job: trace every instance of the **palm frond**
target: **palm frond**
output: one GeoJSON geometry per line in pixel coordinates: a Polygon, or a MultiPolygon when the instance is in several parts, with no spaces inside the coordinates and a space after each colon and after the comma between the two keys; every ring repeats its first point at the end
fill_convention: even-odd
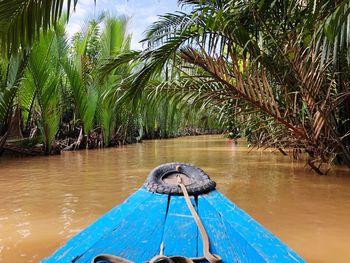
{"type": "Polygon", "coordinates": [[[112,71],[118,70],[125,66],[126,65],[131,63],[138,59],[138,57],[141,53],[140,51],[136,51],[130,50],[132,51],[125,51],[113,57],[105,58],[107,59],[102,59],[101,64],[100,66],[99,64],[99,78],[102,79],[106,78],[112,71]]]}
{"type": "Polygon", "coordinates": [[[12,110],[15,98],[17,94],[20,85],[21,85],[28,60],[28,54],[22,54],[22,52],[14,56],[10,57],[10,59],[2,61],[5,66],[1,68],[0,94],[0,134],[6,132],[9,127],[12,114],[12,110]]]}
{"type": "MultiPolygon", "coordinates": [[[[56,25],[62,15],[63,8],[65,4],[65,0],[45,0],[41,1],[31,0],[16,0],[12,1],[2,0],[0,2],[0,44],[2,52],[6,54],[11,53],[15,54],[20,47],[25,48],[29,47],[40,34],[40,31],[47,32],[51,27],[56,25]]],[[[77,5],[77,0],[66,0],[67,19],[69,18],[69,14],[71,11],[77,5]]]]}
{"type": "Polygon", "coordinates": [[[350,40],[350,4],[348,0],[344,0],[335,5],[327,6],[331,10],[326,17],[323,18],[323,22],[319,25],[316,37],[318,44],[318,49],[323,52],[321,63],[323,63],[331,57],[334,65],[340,63],[342,54],[346,53],[347,63],[350,63],[350,40]]]}
{"type": "Polygon", "coordinates": [[[59,89],[60,70],[59,69],[59,45],[55,31],[51,30],[41,36],[40,41],[33,46],[29,61],[27,74],[29,74],[23,86],[28,86],[23,90],[32,96],[28,110],[28,114],[32,114],[33,101],[35,98],[36,111],[38,111],[40,116],[38,122],[40,131],[44,137],[45,153],[49,153],[53,144],[56,135],[58,131],[61,112],[58,106],[60,98],[59,89]]]}

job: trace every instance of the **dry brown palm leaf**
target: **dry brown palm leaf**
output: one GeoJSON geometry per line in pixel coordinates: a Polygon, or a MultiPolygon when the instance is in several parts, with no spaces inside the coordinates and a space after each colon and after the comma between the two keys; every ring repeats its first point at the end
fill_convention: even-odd
{"type": "Polygon", "coordinates": [[[309,139],[304,129],[296,126],[287,119],[282,117],[277,103],[274,97],[272,89],[267,79],[265,71],[253,64],[248,68],[246,59],[242,59],[243,69],[240,68],[240,63],[235,52],[231,50],[230,55],[231,60],[230,63],[226,61],[222,57],[214,59],[203,51],[200,53],[196,50],[191,48],[182,49],[181,57],[187,62],[191,63],[200,67],[209,73],[213,78],[222,83],[225,88],[225,92],[230,92],[230,95],[236,96],[250,103],[253,108],[256,108],[265,113],[266,115],[274,118],[276,122],[285,126],[287,130],[295,136],[304,139],[309,139]]]}
{"type": "MultiPolygon", "coordinates": [[[[327,78],[327,64],[321,65],[319,57],[315,55],[309,56],[306,51],[295,51],[295,56],[292,62],[296,81],[291,88],[287,84],[283,84],[276,88],[271,85],[271,78],[263,66],[238,55],[233,49],[229,50],[229,59],[208,55],[204,50],[198,51],[189,47],[182,50],[181,56],[187,63],[198,66],[211,75],[214,79],[222,84],[221,94],[223,103],[229,98],[245,101],[248,111],[258,110],[260,114],[252,114],[253,118],[259,119],[257,126],[262,126],[252,132],[260,145],[287,148],[304,149],[310,156],[309,163],[317,173],[322,173],[319,167],[312,164],[319,161],[326,162],[333,160],[337,150],[326,145],[334,145],[335,135],[330,136],[332,132],[333,121],[329,117],[335,103],[332,93],[333,86],[327,78]],[[280,90],[282,85],[284,93],[279,93],[275,90],[280,90]],[[305,116],[300,118],[301,113],[305,116]],[[273,123],[268,125],[269,121],[273,123]]],[[[243,107],[237,113],[241,114],[243,107]]],[[[252,122],[251,118],[246,122],[252,122]]]]}

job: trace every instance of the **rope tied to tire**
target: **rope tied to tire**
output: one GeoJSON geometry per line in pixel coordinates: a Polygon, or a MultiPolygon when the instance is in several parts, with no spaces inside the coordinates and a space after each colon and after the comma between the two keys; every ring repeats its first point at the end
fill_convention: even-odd
{"type": "Polygon", "coordinates": [[[214,189],[215,189],[216,183],[210,179],[210,177],[201,169],[193,165],[184,163],[169,163],[163,164],[157,167],[150,172],[144,184],[144,186],[148,191],[161,194],[176,195],[183,195],[183,193],[178,185],[176,181],[176,176],[179,175],[183,178],[183,182],[186,186],[187,192],[191,195],[197,195],[209,192],[214,189]]]}
{"type": "MultiPolygon", "coordinates": [[[[210,252],[210,244],[208,235],[202,222],[199,216],[193,206],[188,192],[181,176],[178,173],[176,176],[177,185],[181,190],[184,196],[186,203],[197,226],[200,232],[203,244],[203,257],[199,257],[191,258],[180,256],[168,256],[170,257],[164,255],[164,245],[165,244],[161,243],[160,250],[160,254],[154,257],[149,261],[145,263],[189,263],[202,262],[206,260],[211,263],[221,263],[222,261],[221,257],[210,252]]],[[[92,261],[92,263],[97,263],[102,262],[107,263],[135,263],[126,259],[111,255],[97,255],[92,261]]],[[[181,168],[181,164],[177,164],[175,167],[175,171],[180,173],[181,168]]]]}
{"type": "MultiPolygon", "coordinates": [[[[177,181],[184,195],[186,203],[195,221],[200,232],[203,244],[203,250],[204,258],[202,258],[202,260],[206,259],[207,260],[211,263],[218,263],[222,261],[220,256],[212,254],[210,251],[210,247],[209,238],[204,226],[199,216],[193,206],[190,198],[186,188],[182,181],[182,178],[179,176],[177,176],[177,181]]],[[[181,166],[177,166],[176,169],[178,172],[181,166]]]]}

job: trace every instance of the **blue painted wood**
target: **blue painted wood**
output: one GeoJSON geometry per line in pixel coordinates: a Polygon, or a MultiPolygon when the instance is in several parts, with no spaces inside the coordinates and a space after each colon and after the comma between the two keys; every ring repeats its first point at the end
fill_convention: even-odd
{"type": "Polygon", "coordinates": [[[160,250],[160,246],[164,229],[168,200],[168,195],[153,194],[152,198],[138,207],[130,214],[122,219],[121,223],[114,229],[110,232],[105,234],[99,241],[76,261],[77,263],[84,262],[90,262],[96,255],[103,254],[109,254],[121,257],[137,262],[144,262],[159,254],[160,250]]]}
{"type": "MultiPolygon", "coordinates": [[[[248,242],[237,233],[233,229],[226,221],[224,217],[202,196],[199,196],[198,201],[198,209],[200,217],[204,225],[210,239],[211,252],[222,257],[223,263],[240,262],[255,262],[253,263],[262,262],[266,261],[252,248],[248,242]]],[[[203,248],[201,239],[199,237],[198,241],[199,247],[199,251],[202,251],[203,248]]],[[[216,204],[215,206],[220,207],[220,204],[216,204]]]]}
{"type": "Polygon", "coordinates": [[[306,262],[279,240],[271,233],[259,224],[247,214],[231,202],[225,197],[217,191],[212,191],[207,195],[202,196],[220,215],[224,220],[226,228],[232,227],[232,231],[227,232],[230,236],[236,233],[246,240],[251,247],[267,262],[306,262]]]}
{"type": "Polygon", "coordinates": [[[41,261],[46,263],[57,262],[62,262],[66,263],[71,261],[77,257],[82,254],[96,243],[104,234],[109,232],[121,223],[125,216],[126,216],[133,212],[137,207],[151,198],[154,195],[143,188],[141,188],[127,199],[125,202],[114,208],[100,218],[87,228],[68,241],[64,246],[59,249],[50,257],[41,261]]]}
{"type": "MultiPolygon", "coordinates": [[[[186,204],[185,198],[182,196],[172,196],[170,200],[168,213],[166,219],[163,237],[164,251],[164,255],[170,256],[179,255],[190,257],[197,257],[197,226],[186,204]]],[[[195,200],[191,196],[192,202],[195,207],[195,200]]]]}
{"type": "MultiPolygon", "coordinates": [[[[203,245],[198,229],[182,196],[171,196],[151,193],[141,188],[125,202],[110,211],[89,227],[74,237],[64,246],[43,262],[91,262],[92,258],[99,254],[110,254],[123,257],[136,262],[144,262],[159,254],[161,241],[165,247],[164,255],[181,255],[191,257],[202,256],[203,245]]],[[[301,258],[244,212],[217,191],[213,191],[206,195],[199,196],[197,207],[192,197],[192,202],[196,207],[210,238],[211,251],[223,257],[223,263],[242,262],[304,262],[301,258]]]]}
{"type": "MultiPolygon", "coordinates": [[[[198,213],[206,230],[209,237],[210,243],[210,249],[211,253],[218,255],[222,258],[223,263],[242,262],[240,261],[242,252],[240,243],[233,243],[230,236],[227,234],[227,230],[223,222],[223,218],[221,216],[205,199],[200,196],[198,199],[198,213]]],[[[197,243],[198,244],[200,255],[203,255],[203,244],[200,236],[197,243]]]]}

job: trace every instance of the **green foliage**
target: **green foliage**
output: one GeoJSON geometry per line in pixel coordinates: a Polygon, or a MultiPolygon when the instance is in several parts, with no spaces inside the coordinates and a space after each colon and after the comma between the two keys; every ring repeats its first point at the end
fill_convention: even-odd
{"type": "MultiPolygon", "coordinates": [[[[148,66],[137,59],[143,52],[130,50],[131,37],[126,30],[128,20],[124,17],[114,18],[104,13],[87,22],[81,31],[74,35],[71,44],[67,42],[65,35],[65,17],[55,24],[54,28],[42,29],[38,39],[32,43],[28,57],[28,64],[24,63],[26,59],[12,56],[10,60],[1,60],[1,87],[0,98],[2,134],[6,133],[14,116],[13,109],[19,105],[22,120],[21,127],[25,136],[30,136],[29,141],[42,142],[47,155],[58,147],[73,149],[84,147],[99,147],[131,142],[145,138],[165,138],[179,136],[183,129],[217,127],[215,122],[210,121],[208,111],[198,105],[194,106],[181,96],[175,98],[173,92],[168,91],[162,80],[167,77],[162,70],[162,65],[154,65],[161,75],[152,74],[152,81],[137,82],[134,78],[133,72],[148,66]],[[145,84],[145,91],[135,96],[130,87],[134,87],[145,84]]],[[[181,76],[179,72],[168,63],[171,74],[181,76]]]]}
{"type": "Polygon", "coordinates": [[[0,66],[1,64],[0,73],[0,135],[6,132],[9,127],[12,113],[14,105],[14,100],[17,94],[18,88],[21,83],[27,61],[27,56],[20,53],[16,56],[13,56],[9,59],[0,59],[0,66]]]}
{"type": "MultiPolygon", "coordinates": [[[[126,32],[127,18],[115,18],[102,14],[86,24],[83,30],[75,35],[70,46],[66,42],[64,34],[65,18],[58,22],[62,15],[63,1],[40,1],[26,0],[6,1],[0,0],[0,48],[11,56],[0,59],[0,132],[5,135],[13,117],[13,109],[20,105],[24,126],[27,131],[38,125],[48,153],[61,126],[73,134],[82,129],[85,135],[85,144],[89,144],[97,132],[102,134],[104,145],[128,141],[132,137],[174,137],[188,127],[219,128],[219,124],[232,130],[238,126],[250,141],[258,146],[291,148],[294,157],[303,150],[309,155],[308,164],[321,174],[318,164],[334,161],[350,165],[350,105],[349,101],[350,21],[349,1],[306,1],[292,0],[260,1],[221,0],[217,1],[179,0],[180,6],[189,6],[190,11],[163,15],[146,32],[147,49],[141,52],[130,50],[130,35],[126,32]],[[18,50],[26,54],[30,51],[30,55],[17,54],[18,50]]],[[[68,13],[77,1],[67,1],[68,13]]]]}
{"type": "MultiPolygon", "coordinates": [[[[56,26],[62,15],[62,11],[65,4],[63,0],[44,0],[40,1],[34,0],[13,0],[9,1],[5,0],[0,0],[0,44],[2,52],[6,54],[7,53],[16,54],[20,47],[25,48],[30,47],[39,36],[41,31],[45,33],[49,31],[52,26],[56,26]]],[[[76,6],[78,0],[67,0],[66,5],[68,13],[76,6]]]]}
{"type": "Polygon", "coordinates": [[[29,110],[27,114],[31,114],[30,110],[38,112],[39,118],[39,128],[44,137],[44,141],[47,153],[49,152],[52,146],[59,127],[60,113],[59,107],[60,91],[59,81],[61,72],[59,60],[59,55],[58,34],[54,31],[50,31],[40,38],[40,41],[35,44],[32,48],[26,73],[26,78],[23,84],[23,89],[20,93],[22,96],[22,105],[29,110]]]}
{"type": "MultiPolygon", "coordinates": [[[[240,126],[249,139],[259,146],[286,148],[291,148],[296,155],[303,150],[310,156],[308,162],[316,171],[321,172],[315,163],[331,162],[335,160],[350,165],[348,126],[344,127],[339,120],[349,120],[349,105],[343,94],[349,94],[348,68],[341,53],[348,50],[348,1],[322,1],[316,5],[314,1],[237,1],[233,0],[217,1],[187,1],[178,1],[182,5],[190,5],[190,13],[166,14],[151,26],[146,34],[147,49],[138,56],[143,64],[133,73],[127,97],[135,100],[147,94],[149,85],[161,74],[165,74],[165,81],[158,85],[158,90],[169,95],[168,104],[181,94],[182,102],[187,101],[187,105],[195,103],[216,112],[225,126],[233,122],[240,126]],[[328,62],[331,56],[333,60],[333,66],[328,62]]],[[[115,67],[119,67],[121,59],[116,59],[115,67]]],[[[163,99],[157,98],[157,102],[162,104],[163,99]]],[[[106,70],[111,70],[113,61],[106,70]]]]}

